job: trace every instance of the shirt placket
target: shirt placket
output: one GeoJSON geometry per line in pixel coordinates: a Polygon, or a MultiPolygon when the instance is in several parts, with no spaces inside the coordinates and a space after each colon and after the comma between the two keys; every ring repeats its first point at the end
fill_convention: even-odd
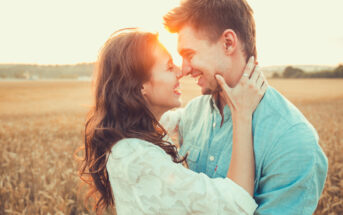
{"type": "Polygon", "coordinates": [[[210,124],[211,128],[211,132],[210,137],[208,143],[208,147],[206,161],[206,174],[208,175],[212,175],[215,171],[218,159],[218,148],[216,142],[214,141],[216,133],[217,132],[220,125],[221,116],[218,109],[214,106],[212,110],[211,116],[211,120],[210,124]]]}

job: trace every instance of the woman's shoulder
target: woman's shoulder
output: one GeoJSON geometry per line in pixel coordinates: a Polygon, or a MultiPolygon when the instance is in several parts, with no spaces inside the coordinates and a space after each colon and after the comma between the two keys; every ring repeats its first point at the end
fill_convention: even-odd
{"type": "Polygon", "coordinates": [[[112,177],[120,178],[126,180],[126,183],[134,183],[138,177],[146,171],[150,171],[157,166],[163,161],[167,160],[168,156],[163,149],[156,145],[148,141],[137,138],[126,138],[119,141],[112,147],[111,151],[108,156],[108,160],[106,165],[108,173],[112,177]]]}
{"type": "Polygon", "coordinates": [[[162,152],[164,153],[163,149],[148,141],[142,139],[136,138],[125,138],[123,139],[122,139],[116,143],[114,145],[111,150],[111,154],[110,156],[115,159],[119,159],[123,157],[129,157],[138,156],[147,152],[147,150],[151,151],[162,152]]]}

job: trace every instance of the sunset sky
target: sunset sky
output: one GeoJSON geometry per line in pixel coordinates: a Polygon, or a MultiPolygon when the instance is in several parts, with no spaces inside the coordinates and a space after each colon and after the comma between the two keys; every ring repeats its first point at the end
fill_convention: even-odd
{"type": "MultiPolygon", "coordinates": [[[[180,59],[176,52],[176,36],[165,31],[162,24],[162,16],[170,9],[178,4],[179,0],[84,0],[1,0],[0,5],[0,63],[28,63],[51,64],[65,64],[95,61],[99,50],[111,33],[123,27],[140,27],[152,31],[158,31],[162,41],[179,63],[180,59]]],[[[258,58],[261,65],[300,64],[315,64],[336,65],[343,62],[343,0],[248,0],[254,11],[256,21],[258,58]]]]}

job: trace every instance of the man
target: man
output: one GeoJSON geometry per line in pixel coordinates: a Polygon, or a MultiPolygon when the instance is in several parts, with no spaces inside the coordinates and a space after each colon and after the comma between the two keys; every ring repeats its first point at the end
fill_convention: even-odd
{"type": "MultiPolygon", "coordinates": [[[[186,106],[179,125],[180,154],[184,155],[188,152],[188,165],[193,171],[206,173],[209,177],[226,177],[230,162],[232,147],[232,124],[230,110],[218,93],[219,87],[214,75],[218,73],[222,75],[229,86],[234,87],[241,77],[246,63],[250,56],[256,56],[255,33],[255,25],[252,10],[245,0],[187,0],[182,2],[180,6],[172,10],[164,16],[165,26],[172,32],[178,32],[178,51],[183,58],[182,69],[183,75],[191,75],[198,78],[198,83],[204,95],[194,99],[186,106]]],[[[255,213],[260,215],[273,214],[281,215],[299,214],[303,215],[312,214],[315,210],[324,186],[328,167],[327,158],[318,144],[318,136],[315,130],[297,108],[270,86],[253,116],[253,134],[256,168],[254,197],[259,206],[255,213]]]]}

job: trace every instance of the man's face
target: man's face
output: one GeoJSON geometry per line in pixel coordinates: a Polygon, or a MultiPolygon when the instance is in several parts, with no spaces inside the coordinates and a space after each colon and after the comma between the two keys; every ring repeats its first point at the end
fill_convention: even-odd
{"type": "Polygon", "coordinates": [[[211,94],[219,89],[217,82],[214,76],[217,73],[223,74],[224,66],[224,62],[225,56],[223,48],[223,44],[220,42],[211,43],[204,34],[202,35],[192,27],[186,24],[179,32],[178,37],[178,51],[183,59],[182,67],[182,71],[183,75],[190,75],[195,78],[198,78],[198,84],[201,88],[202,94],[211,94]]]}

